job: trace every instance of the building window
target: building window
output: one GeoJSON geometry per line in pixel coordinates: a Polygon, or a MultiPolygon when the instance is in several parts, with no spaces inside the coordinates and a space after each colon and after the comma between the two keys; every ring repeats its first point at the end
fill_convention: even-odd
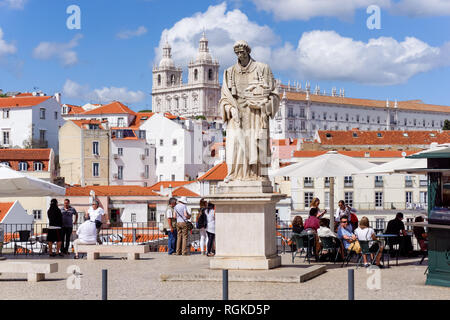
{"type": "Polygon", "coordinates": [[[163,176],[162,173],[159,177],[159,181],[163,181],[163,176]]]}
{"type": "Polygon", "coordinates": [[[378,116],[377,119],[377,123],[380,124],[380,116],[378,116]]]}
{"type": "Polygon", "coordinates": [[[336,121],[338,121],[338,113],[336,113],[334,114],[335,120],[336,121]]]}
{"type": "Polygon", "coordinates": [[[159,160],[160,158],[160,163],[164,163],[164,158],[165,157],[161,156],[160,156],[159,160]]]}
{"type": "Polygon", "coordinates": [[[158,75],[158,76],[157,80],[158,78],[157,82],[158,80],[158,85],[161,85],[161,75],[158,75]]]}
{"type": "Polygon", "coordinates": [[[42,171],[43,169],[43,163],[41,162],[35,161],[37,162],[34,162],[33,166],[33,170],[36,171],[42,171]]]}
{"type": "Polygon", "coordinates": [[[148,179],[149,177],[149,165],[145,165],[145,178],[148,179]]]}
{"type": "Polygon", "coordinates": [[[405,187],[413,187],[413,181],[411,176],[405,176],[405,187]]]}
{"type": "Polygon", "coordinates": [[[92,149],[93,155],[99,155],[99,143],[98,141],[94,141],[92,144],[92,149]]]}
{"type": "Polygon", "coordinates": [[[172,158],[172,162],[175,163],[176,161],[176,156],[173,156],[172,158]]]}
{"type": "Polygon", "coordinates": [[[382,230],[386,229],[385,228],[385,219],[383,218],[376,218],[376,224],[375,229],[382,230]]]}
{"type": "Polygon", "coordinates": [[[198,79],[198,70],[196,69],[194,69],[194,80],[197,81],[198,79]]]}
{"type": "Polygon", "coordinates": [[[40,210],[33,210],[33,215],[35,220],[40,220],[42,217],[42,211],[40,210]]]}
{"type": "Polygon", "coordinates": [[[131,213],[131,221],[132,223],[136,223],[136,213],[131,213]]]}
{"type": "Polygon", "coordinates": [[[353,187],[353,177],[351,176],[345,176],[344,179],[344,187],[353,187]]]}
{"type": "Polygon", "coordinates": [[[356,115],[356,122],[359,122],[360,120],[360,116],[358,115],[356,115]]]}
{"type": "Polygon", "coordinates": [[[171,177],[171,181],[175,181],[175,177],[176,178],[174,173],[173,175],[172,173],[171,177]]]}
{"type": "Polygon", "coordinates": [[[414,126],[418,125],[417,124],[417,120],[415,117],[413,120],[414,126]]]}
{"type": "Polygon", "coordinates": [[[122,118],[118,118],[118,127],[125,127],[124,118],[120,117],[122,118]]]}
{"type": "Polygon", "coordinates": [[[411,204],[412,202],[412,193],[411,191],[407,191],[405,194],[405,200],[406,204],[411,204]]]}
{"type": "Polygon", "coordinates": [[[123,180],[123,166],[118,166],[118,173],[117,177],[118,175],[118,180],[123,180]]]}
{"type": "Polygon", "coordinates": [[[383,187],[383,177],[381,176],[375,176],[375,187],[383,187]]]}
{"type": "Polygon", "coordinates": [[[175,75],[172,74],[170,78],[171,80],[171,85],[175,85],[175,75]]]}
{"type": "Polygon", "coordinates": [[[58,113],[56,110],[54,113],[54,118],[55,120],[58,119],[58,113]]]}
{"type": "Polygon", "coordinates": [[[144,130],[140,130],[138,131],[139,133],[139,139],[146,139],[146,131],[144,130]]]}
{"type": "Polygon", "coordinates": [[[347,204],[351,207],[353,207],[353,192],[346,192],[344,193],[345,203],[347,204]]]}
{"type": "Polygon", "coordinates": [[[20,162],[19,165],[19,171],[27,171],[28,169],[28,163],[26,162],[20,162]]]}
{"type": "Polygon", "coordinates": [[[383,192],[375,192],[375,207],[378,208],[382,208],[383,206],[383,192]]]}
{"type": "Polygon", "coordinates": [[[348,121],[349,121],[349,114],[346,114],[345,116],[345,120],[348,121]]]}
{"type": "Polygon", "coordinates": [[[98,177],[99,175],[99,163],[93,163],[93,169],[92,173],[93,177],[98,177]]]}
{"type": "Polygon", "coordinates": [[[208,71],[208,78],[210,81],[214,79],[213,72],[212,68],[211,70],[210,68],[208,71]]]}
{"type": "Polygon", "coordinates": [[[44,142],[46,139],[46,130],[39,130],[40,136],[40,142],[44,142]]]}
{"type": "Polygon", "coordinates": [[[123,148],[118,148],[118,155],[122,156],[123,154],[123,148]]]}
{"type": "Polygon", "coordinates": [[[312,112],[312,118],[314,121],[315,117],[315,112],[312,112]]]}
{"type": "Polygon", "coordinates": [[[425,191],[421,191],[420,194],[420,203],[423,204],[427,204],[428,202],[428,196],[427,198],[428,193],[425,191]]]}
{"type": "Polygon", "coordinates": [[[327,120],[327,114],[325,111],[323,114],[323,120],[327,120]]]}
{"type": "Polygon", "coordinates": [[[163,144],[163,139],[160,139],[160,146],[163,146],[164,142],[163,144]]]}
{"type": "Polygon", "coordinates": [[[9,145],[10,143],[10,132],[8,131],[3,131],[3,144],[5,145],[9,145]]]}
{"type": "Polygon", "coordinates": [[[330,208],[330,192],[325,192],[324,195],[324,204],[325,208],[330,208]]]}
{"type": "Polygon", "coordinates": [[[40,108],[40,119],[45,119],[45,117],[46,109],[44,108],[40,108]]]}
{"type": "Polygon", "coordinates": [[[313,179],[312,177],[304,177],[304,187],[312,187],[314,186],[313,179]]]}
{"type": "Polygon", "coordinates": [[[3,112],[3,119],[8,119],[9,117],[9,111],[11,110],[7,109],[4,109],[3,112]]]}
{"type": "Polygon", "coordinates": [[[173,144],[175,147],[177,144],[177,139],[173,139],[172,145],[173,144]]]}
{"type": "Polygon", "coordinates": [[[293,112],[293,108],[292,107],[288,107],[288,117],[294,117],[293,112]]]}
{"type": "Polygon", "coordinates": [[[313,192],[305,192],[304,195],[304,204],[305,208],[309,208],[311,201],[312,203],[313,196],[313,192]]]}
{"type": "Polygon", "coordinates": [[[300,117],[305,118],[305,109],[304,108],[300,108],[300,117]]]}
{"type": "Polygon", "coordinates": [[[147,147],[145,150],[145,154],[148,158],[149,154],[149,150],[147,147]]]}

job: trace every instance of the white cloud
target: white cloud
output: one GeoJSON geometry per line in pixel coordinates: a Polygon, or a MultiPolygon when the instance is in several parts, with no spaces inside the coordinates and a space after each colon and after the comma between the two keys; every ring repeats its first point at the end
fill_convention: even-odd
{"type": "Polygon", "coordinates": [[[0,57],[5,56],[9,54],[15,54],[17,51],[17,49],[15,45],[7,43],[3,38],[4,34],[2,29],[0,27],[0,57]]]}
{"type": "Polygon", "coordinates": [[[198,42],[204,28],[209,42],[209,47],[212,54],[213,58],[219,60],[221,67],[236,63],[236,58],[232,48],[235,41],[244,39],[249,43],[252,48],[252,55],[259,60],[268,62],[270,57],[270,46],[278,42],[278,38],[268,26],[262,26],[249,20],[247,16],[241,11],[237,9],[227,11],[227,6],[225,2],[218,5],[209,7],[205,13],[199,12],[190,17],[184,18],[176,23],[172,28],[163,30],[160,40],[159,47],[155,49],[155,60],[153,63],[158,64],[162,56],[162,48],[167,39],[172,48],[172,57],[178,66],[186,66],[188,62],[196,57],[198,49],[198,42]]]}
{"type": "Polygon", "coordinates": [[[347,20],[352,18],[356,10],[365,9],[371,5],[377,5],[395,15],[422,16],[445,16],[450,15],[450,0],[349,0],[342,1],[332,0],[279,0],[275,1],[271,0],[251,0],[259,10],[261,10],[272,13],[276,19],[283,20],[307,20],[317,17],[336,17],[340,19],[347,20]]]}
{"type": "Polygon", "coordinates": [[[4,1],[0,1],[0,7],[2,6],[6,6],[11,9],[15,9],[20,10],[24,9],[24,7],[26,3],[28,0],[2,0],[4,1]]]}
{"type": "Polygon", "coordinates": [[[137,28],[139,29],[133,30],[127,30],[119,32],[116,36],[121,39],[127,39],[140,36],[145,34],[147,33],[147,29],[143,26],[141,26],[137,28]]]}
{"type": "Polygon", "coordinates": [[[74,65],[78,62],[78,58],[77,54],[73,49],[78,46],[79,40],[83,37],[81,34],[77,34],[72,40],[67,43],[45,42],[41,42],[33,51],[33,57],[40,60],[47,60],[57,58],[63,66],[70,66],[74,65]]]}
{"type": "Polygon", "coordinates": [[[84,100],[95,103],[108,103],[114,100],[119,101],[125,103],[134,103],[139,102],[144,100],[146,96],[144,92],[140,91],[130,91],[124,87],[120,88],[114,87],[105,87],[98,89],[90,90],[89,85],[81,85],[67,78],[62,91],[65,97],[70,98],[84,100]]]}
{"type": "Polygon", "coordinates": [[[289,45],[273,51],[273,59],[283,59],[284,63],[279,65],[279,69],[294,70],[305,78],[311,77],[318,80],[328,80],[351,81],[359,83],[381,85],[390,85],[403,83],[415,75],[438,67],[450,65],[450,43],[440,47],[433,47],[415,37],[407,37],[401,42],[389,37],[382,37],[375,39],[370,39],[367,43],[349,38],[343,37],[333,31],[311,31],[303,34],[299,41],[296,49],[289,45]]]}

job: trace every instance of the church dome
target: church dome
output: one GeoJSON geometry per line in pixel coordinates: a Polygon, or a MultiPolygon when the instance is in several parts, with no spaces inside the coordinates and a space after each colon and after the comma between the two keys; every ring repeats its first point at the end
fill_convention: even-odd
{"type": "Polygon", "coordinates": [[[195,61],[198,63],[201,62],[212,62],[212,57],[209,51],[208,44],[208,40],[205,35],[205,32],[203,32],[202,37],[199,42],[199,50],[196,57],[195,61]]]}
{"type": "Polygon", "coordinates": [[[163,48],[163,57],[161,60],[159,64],[159,68],[174,68],[175,66],[174,62],[171,57],[171,48],[168,42],[166,42],[163,48]]]}

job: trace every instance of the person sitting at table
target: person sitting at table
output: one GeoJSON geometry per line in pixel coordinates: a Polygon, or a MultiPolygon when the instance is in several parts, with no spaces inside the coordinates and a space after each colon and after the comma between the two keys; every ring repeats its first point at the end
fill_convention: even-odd
{"type": "Polygon", "coordinates": [[[312,207],[314,208],[311,208],[309,213],[309,217],[304,223],[304,231],[309,232],[307,231],[312,232],[314,233],[314,237],[315,249],[316,255],[318,255],[320,248],[319,243],[319,239],[317,235],[317,231],[320,227],[320,221],[317,217],[319,213],[319,209],[316,207],[312,207]]]}
{"type": "Polygon", "coordinates": [[[317,218],[319,218],[323,216],[327,211],[325,208],[323,211],[320,211],[319,206],[320,203],[320,199],[318,197],[314,197],[310,204],[310,209],[315,208],[319,209],[318,210],[317,218]]]}
{"type": "MultiPolygon", "coordinates": [[[[426,241],[428,240],[428,236],[424,228],[425,227],[414,226],[413,228],[413,232],[419,244],[421,251],[427,251],[427,246],[426,241]]],[[[415,218],[415,222],[424,222],[424,218],[421,216],[419,216],[415,218]]]]}
{"type": "Polygon", "coordinates": [[[303,220],[301,216],[295,216],[295,217],[292,223],[292,232],[297,234],[301,234],[304,229],[303,222],[303,220]]]}
{"type": "MultiPolygon", "coordinates": [[[[331,237],[335,238],[336,241],[334,241],[335,247],[338,248],[342,247],[342,244],[335,233],[330,229],[330,220],[326,218],[321,218],[319,224],[320,222],[320,227],[317,231],[317,235],[319,238],[320,246],[322,246],[320,239],[322,237],[331,237]]],[[[341,255],[343,259],[343,250],[341,250],[341,255]]]]}
{"type": "MultiPolygon", "coordinates": [[[[376,257],[376,265],[381,268],[383,267],[380,262],[382,255],[383,247],[378,244],[377,239],[374,231],[369,225],[369,219],[365,216],[360,219],[359,226],[354,232],[354,233],[359,241],[369,241],[369,246],[370,246],[369,250],[373,260],[373,254],[378,251],[378,255],[376,257]]],[[[367,262],[367,258],[365,254],[363,254],[364,267],[368,267],[371,265],[367,262]]]]}
{"type": "Polygon", "coordinates": [[[349,222],[347,216],[343,216],[340,220],[340,226],[339,226],[337,235],[343,244],[344,248],[347,250],[352,250],[358,253],[360,252],[359,244],[357,245],[356,246],[357,240],[357,238],[353,233],[348,226],[349,222]]]}
{"type": "Polygon", "coordinates": [[[387,227],[385,231],[386,234],[391,234],[399,236],[398,237],[387,240],[391,250],[393,245],[399,244],[400,254],[405,255],[411,255],[413,247],[412,246],[411,239],[406,232],[405,227],[403,221],[403,213],[399,212],[396,215],[395,219],[389,221],[387,227]]]}

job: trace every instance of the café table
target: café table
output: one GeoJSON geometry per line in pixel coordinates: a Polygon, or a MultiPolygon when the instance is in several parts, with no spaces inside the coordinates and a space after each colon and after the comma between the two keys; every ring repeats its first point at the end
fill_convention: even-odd
{"type": "MultiPolygon", "coordinates": [[[[388,238],[389,239],[395,238],[400,236],[396,235],[397,234],[377,234],[376,236],[377,238],[381,238],[383,239],[385,243],[384,248],[386,248],[386,246],[389,246],[388,257],[388,267],[387,265],[388,269],[390,265],[389,266],[390,258],[390,254],[392,249],[388,242],[388,238]]],[[[383,255],[387,253],[385,252],[387,251],[383,250],[383,255]]],[[[398,264],[398,258],[397,260],[397,266],[398,264]]],[[[384,257],[383,260],[384,262],[384,257]]]]}

